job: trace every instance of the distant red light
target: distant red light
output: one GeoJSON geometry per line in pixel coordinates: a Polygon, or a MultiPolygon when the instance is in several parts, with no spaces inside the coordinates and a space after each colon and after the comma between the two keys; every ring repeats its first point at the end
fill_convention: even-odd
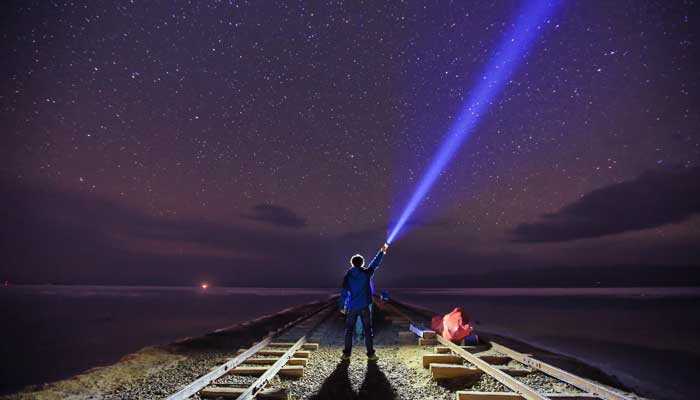
{"type": "Polygon", "coordinates": [[[200,285],[201,288],[205,290],[206,289],[208,288],[208,284],[206,283],[204,283],[200,285]]]}

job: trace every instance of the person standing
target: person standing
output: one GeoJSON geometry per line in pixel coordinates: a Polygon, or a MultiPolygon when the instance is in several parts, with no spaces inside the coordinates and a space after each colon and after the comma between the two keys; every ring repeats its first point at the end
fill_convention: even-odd
{"type": "Polygon", "coordinates": [[[368,360],[377,360],[373,345],[372,314],[370,306],[372,302],[371,278],[379,267],[389,245],[385,243],[366,268],[363,255],[356,254],[350,258],[351,267],[346,273],[343,280],[339,304],[342,313],[346,315],[345,324],[345,345],[342,356],[343,360],[349,360],[352,350],[352,344],[355,325],[357,318],[361,319],[364,332],[368,360]]]}

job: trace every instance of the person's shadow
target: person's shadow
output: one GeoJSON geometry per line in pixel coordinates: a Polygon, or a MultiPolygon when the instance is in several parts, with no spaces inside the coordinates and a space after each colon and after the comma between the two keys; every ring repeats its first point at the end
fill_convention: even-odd
{"type": "Polygon", "coordinates": [[[379,368],[376,362],[368,362],[366,375],[358,393],[354,392],[348,375],[349,361],[341,361],[331,375],[328,376],[317,393],[309,398],[313,400],[322,400],[326,399],[339,400],[369,400],[398,399],[398,398],[386,376],[379,368]]]}
{"type": "Polygon", "coordinates": [[[385,374],[380,370],[376,362],[368,362],[366,375],[362,385],[359,390],[358,399],[396,399],[398,398],[385,374]]]}

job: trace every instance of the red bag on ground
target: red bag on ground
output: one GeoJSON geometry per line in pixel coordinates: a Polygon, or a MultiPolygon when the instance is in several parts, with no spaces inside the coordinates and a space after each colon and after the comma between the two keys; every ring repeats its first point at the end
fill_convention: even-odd
{"type": "MultiPolygon", "coordinates": [[[[469,324],[468,316],[464,316],[462,309],[458,307],[444,316],[442,319],[442,336],[454,342],[458,342],[471,334],[473,329],[469,324]]],[[[438,317],[433,318],[433,323],[435,322],[435,318],[440,318],[438,317]]]]}

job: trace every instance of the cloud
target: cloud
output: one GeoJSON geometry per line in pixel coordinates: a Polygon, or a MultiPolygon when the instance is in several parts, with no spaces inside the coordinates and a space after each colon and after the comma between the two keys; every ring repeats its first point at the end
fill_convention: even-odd
{"type": "MultiPolygon", "coordinates": [[[[205,280],[217,285],[244,286],[301,286],[328,287],[339,285],[351,255],[359,252],[370,257],[378,250],[386,234],[385,226],[348,227],[356,230],[322,234],[311,229],[268,229],[260,224],[212,221],[197,219],[157,217],[110,199],[92,194],[71,192],[48,186],[36,186],[3,180],[0,176],[0,206],[5,212],[0,214],[0,252],[4,255],[0,267],[0,276],[13,282],[37,283],[187,285],[205,280]]],[[[490,239],[435,229],[419,229],[395,243],[374,282],[381,287],[428,285],[422,277],[435,275],[443,285],[478,285],[479,274],[507,267],[529,270],[531,266],[557,264],[605,264],[612,259],[615,263],[670,263],[682,265],[696,263],[700,256],[696,245],[697,237],[637,238],[618,236],[604,242],[588,241],[538,247],[539,252],[520,253],[520,247],[501,242],[491,243],[490,239]],[[445,277],[469,272],[471,281],[458,282],[445,277]]]]}
{"type": "Polygon", "coordinates": [[[558,242],[589,238],[594,238],[631,231],[646,229],[683,221],[700,212],[700,167],[648,171],[633,180],[607,186],[591,192],[555,213],[543,215],[539,222],[519,224],[512,232],[513,240],[517,242],[558,242]]]}
{"type": "Polygon", "coordinates": [[[327,268],[331,261],[333,240],[299,230],[265,230],[243,224],[155,217],[105,198],[86,193],[78,193],[10,181],[0,178],[0,205],[6,212],[0,214],[0,250],[5,256],[0,266],[0,275],[15,282],[43,282],[177,285],[195,283],[204,278],[218,284],[241,285],[261,284],[276,285],[300,285],[313,276],[319,284],[328,284],[325,280],[333,276],[327,268]],[[314,255],[305,260],[303,274],[292,267],[290,260],[298,260],[299,254],[314,255]]]}
{"type": "Polygon", "coordinates": [[[244,215],[245,218],[270,224],[276,226],[295,228],[302,228],[306,226],[306,219],[300,216],[290,209],[285,207],[271,205],[262,203],[253,207],[253,215],[244,215]]]}

